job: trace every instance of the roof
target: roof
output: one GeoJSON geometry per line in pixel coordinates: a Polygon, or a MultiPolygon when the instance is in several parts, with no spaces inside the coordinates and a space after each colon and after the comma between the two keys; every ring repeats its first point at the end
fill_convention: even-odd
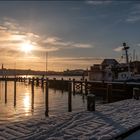
{"type": "Polygon", "coordinates": [[[100,64],[103,65],[115,65],[120,64],[114,59],[104,59],[102,63],[100,64]]]}

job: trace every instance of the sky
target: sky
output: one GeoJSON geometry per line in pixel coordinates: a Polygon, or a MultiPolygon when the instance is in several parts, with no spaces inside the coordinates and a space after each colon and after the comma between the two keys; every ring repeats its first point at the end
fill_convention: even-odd
{"type": "Polygon", "coordinates": [[[0,1],[0,64],[4,64],[4,67],[9,68],[27,69],[40,70],[45,70],[46,66],[46,53],[47,55],[47,70],[62,71],[68,69],[89,69],[91,65],[101,63],[103,59],[108,58],[114,58],[121,62],[122,62],[121,56],[124,54],[121,50],[123,42],[126,42],[130,48],[129,52],[129,56],[131,60],[140,60],[140,2],[135,0],[129,1],[118,0],[94,1],[90,0],[72,1],[46,1],[21,1],[15,0],[17,1],[0,1]],[[134,54],[134,50],[135,52],[135,57],[134,54]]]}

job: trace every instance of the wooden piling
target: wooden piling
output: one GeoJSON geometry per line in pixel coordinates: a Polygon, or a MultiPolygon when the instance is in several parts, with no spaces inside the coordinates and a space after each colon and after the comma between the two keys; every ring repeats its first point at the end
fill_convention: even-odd
{"type": "Polygon", "coordinates": [[[49,97],[48,92],[49,88],[48,90],[49,86],[48,79],[46,79],[46,87],[45,100],[45,116],[48,117],[49,115],[48,116],[49,108],[49,97]]]}
{"type": "Polygon", "coordinates": [[[28,84],[31,84],[31,78],[27,79],[29,80],[28,84]]]}
{"type": "Polygon", "coordinates": [[[5,76],[5,105],[7,102],[7,78],[5,76]]]}
{"type": "Polygon", "coordinates": [[[39,86],[39,78],[37,76],[36,81],[36,86],[39,86]]]}
{"type": "Polygon", "coordinates": [[[85,79],[85,95],[89,94],[88,93],[88,86],[87,79],[85,79]]]}
{"type": "Polygon", "coordinates": [[[73,93],[75,96],[75,79],[73,79],[73,93]]]}
{"type": "Polygon", "coordinates": [[[81,94],[83,94],[83,85],[82,81],[80,85],[81,89],[81,94]]]}
{"type": "Polygon", "coordinates": [[[16,105],[16,77],[14,80],[14,108],[16,105]]]}
{"type": "Polygon", "coordinates": [[[41,81],[41,86],[43,89],[44,85],[44,78],[42,76],[41,81]]]}
{"type": "Polygon", "coordinates": [[[26,82],[26,78],[24,77],[23,81],[24,80],[23,82],[25,83],[26,82]]]}
{"type": "Polygon", "coordinates": [[[68,88],[69,86],[68,90],[69,88],[68,93],[68,112],[71,112],[72,110],[72,97],[71,86],[71,82],[69,82],[69,84],[68,88]]]}
{"type": "Polygon", "coordinates": [[[34,77],[32,78],[31,91],[32,95],[31,100],[32,110],[33,112],[34,106],[34,77]]]}
{"type": "Polygon", "coordinates": [[[64,80],[65,79],[61,78],[61,88],[62,94],[64,91],[64,80]]]}

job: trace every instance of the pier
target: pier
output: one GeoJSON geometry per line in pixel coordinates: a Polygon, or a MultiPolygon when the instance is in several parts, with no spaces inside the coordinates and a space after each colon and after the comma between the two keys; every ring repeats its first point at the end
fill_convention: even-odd
{"type": "Polygon", "coordinates": [[[45,108],[44,116],[40,118],[40,116],[36,117],[33,116],[27,120],[22,121],[18,122],[11,122],[0,126],[0,139],[6,139],[10,140],[15,139],[27,140],[32,139],[46,139],[50,140],[54,139],[56,140],[63,139],[61,140],[70,139],[77,139],[91,140],[89,139],[102,140],[121,139],[126,137],[133,132],[140,128],[140,109],[139,111],[140,105],[139,98],[140,96],[139,91],[140,87],[140,83],[133,83],[97,81],[78,80],[72,79],[65,80],[63,79],[57,80],[56,78],[52,79],[36,78],[17,77],[15,78],[5,78],[1,79],[5,84],[5,104],[7,104],[7,98],[8,94],[7,84],[9,81],[13,82],[14,94],[14,106],[16,106],[16,87],[17,82],[21,82],[27,85],[31,85],[31,107],[34,112],[34,97],[36,96],[34,92],[34,87],[37,86],[45,90],[45,104],[44,108],[45,108]],[[68,111],[67,113],[63,113],[59,115],[53,116],[49,116],[49,87],[54,88],[61,90],[66,90],[68,93],[67,105],[68,111]],[[72,94],[81,94],[87,97],[87,111],[72,111],[72,94]],[[95,97],[99,97],[97,96],[102,96],[108,104],[98,105],[96,103],[95,97]],[[113,102],[114,98],[118,97],[124,101],[113,102]],[[90,104],[91,101],[90,94],[93,99],[92,108],[90,104]],[[126,99],[134,97],[136,99],[126,99]]]}
{"type": "Polygon", "coordinates": [[[18,139],[25,140],[34,139],[39,140],[37,139],[46,140],[44,139],[53,140],[51,139],[60,140],[74,139],[79,140],[83,139],[86,140],[110,140],[114,139],[115,140],[122,139],[127,136],[131,134],[134,130],[136,130],[140,128],[140,104],[139,100],[132,99],[128,99],[128,100],[121,101],[104,105],[100,105],[96,107],[96,111],[92,112],[86,111],[78,112],[74,112],[62,114],[56,116],[52,116],[45,118],[32,118],[26,121],[17,122],[4,125],[3,127],[1,124],[0,133],[0,139],[9,139],[7,140],[18,139]]]}
{"type": "MultiPolygon", "coordinates": [[[[132,82],[119,82],[95,81],[88,81],[87,79],[83,80],[84,79],[78,80],[72,79],[64,80],[63,78],[59,79],[53,78],[54,79],[49,79],[47,78],[48,85],[46,85],[50,88],[52,88],[63,91],[68,91],[72,93],[73,94],[81,94],[86,95],[90,93],[103,98],[106,103],[108,103],[120,100],[129,99],[133,97],[133,89],[136,88],[140,89],[140,83],[132,82]]],[[[34,84],[32,85],[32,89],[33,91],[33,86],[39,86],[42,88],[44,88],[46,84],[46,79],[42,78],[35,77],[31,78],[21,77],[18,77],[14,78],[0,78],[0,81],[5,81],[5,102],[7,102],[6,98],[7,96],[7,82],[9,81],[13,81],[15,86],[14,85],[15,95],[16,93],[16,82],[22,82],[28,84],[34,84]]]]}

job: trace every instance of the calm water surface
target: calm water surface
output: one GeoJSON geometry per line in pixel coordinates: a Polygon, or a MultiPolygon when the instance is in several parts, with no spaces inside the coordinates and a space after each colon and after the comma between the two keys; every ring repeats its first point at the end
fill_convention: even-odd
{"type": "MultiPolygon", "coordinates": [[[[5,103],[5,82],[0,82],[0,124],[9,122],[25,120],[31,117],[44,117],[45,107],[45,93],[43,88],[34,86],[36,87],[33,89],[35,90],[34,95],[34,108],[32,111],[31,98],[31,85],[28,85],[24,83],[17,82],[17,87],[16,102],[16,106],[14,106],[14,82],[7,82],[7,103],[5,103]]],[[[49,115],[56,115],[62,113],[66,113],[68,109],[67,107],[68,95],[66,91],[65,90],[62,94],[62,91],[51,89],[49,89],[49,115]]],[[[80,95],[74,95],[76,96],[72,96],[72,109],[73,111],[80,110],[86,110],[86,97],[84,98],[80,95]]]]}

